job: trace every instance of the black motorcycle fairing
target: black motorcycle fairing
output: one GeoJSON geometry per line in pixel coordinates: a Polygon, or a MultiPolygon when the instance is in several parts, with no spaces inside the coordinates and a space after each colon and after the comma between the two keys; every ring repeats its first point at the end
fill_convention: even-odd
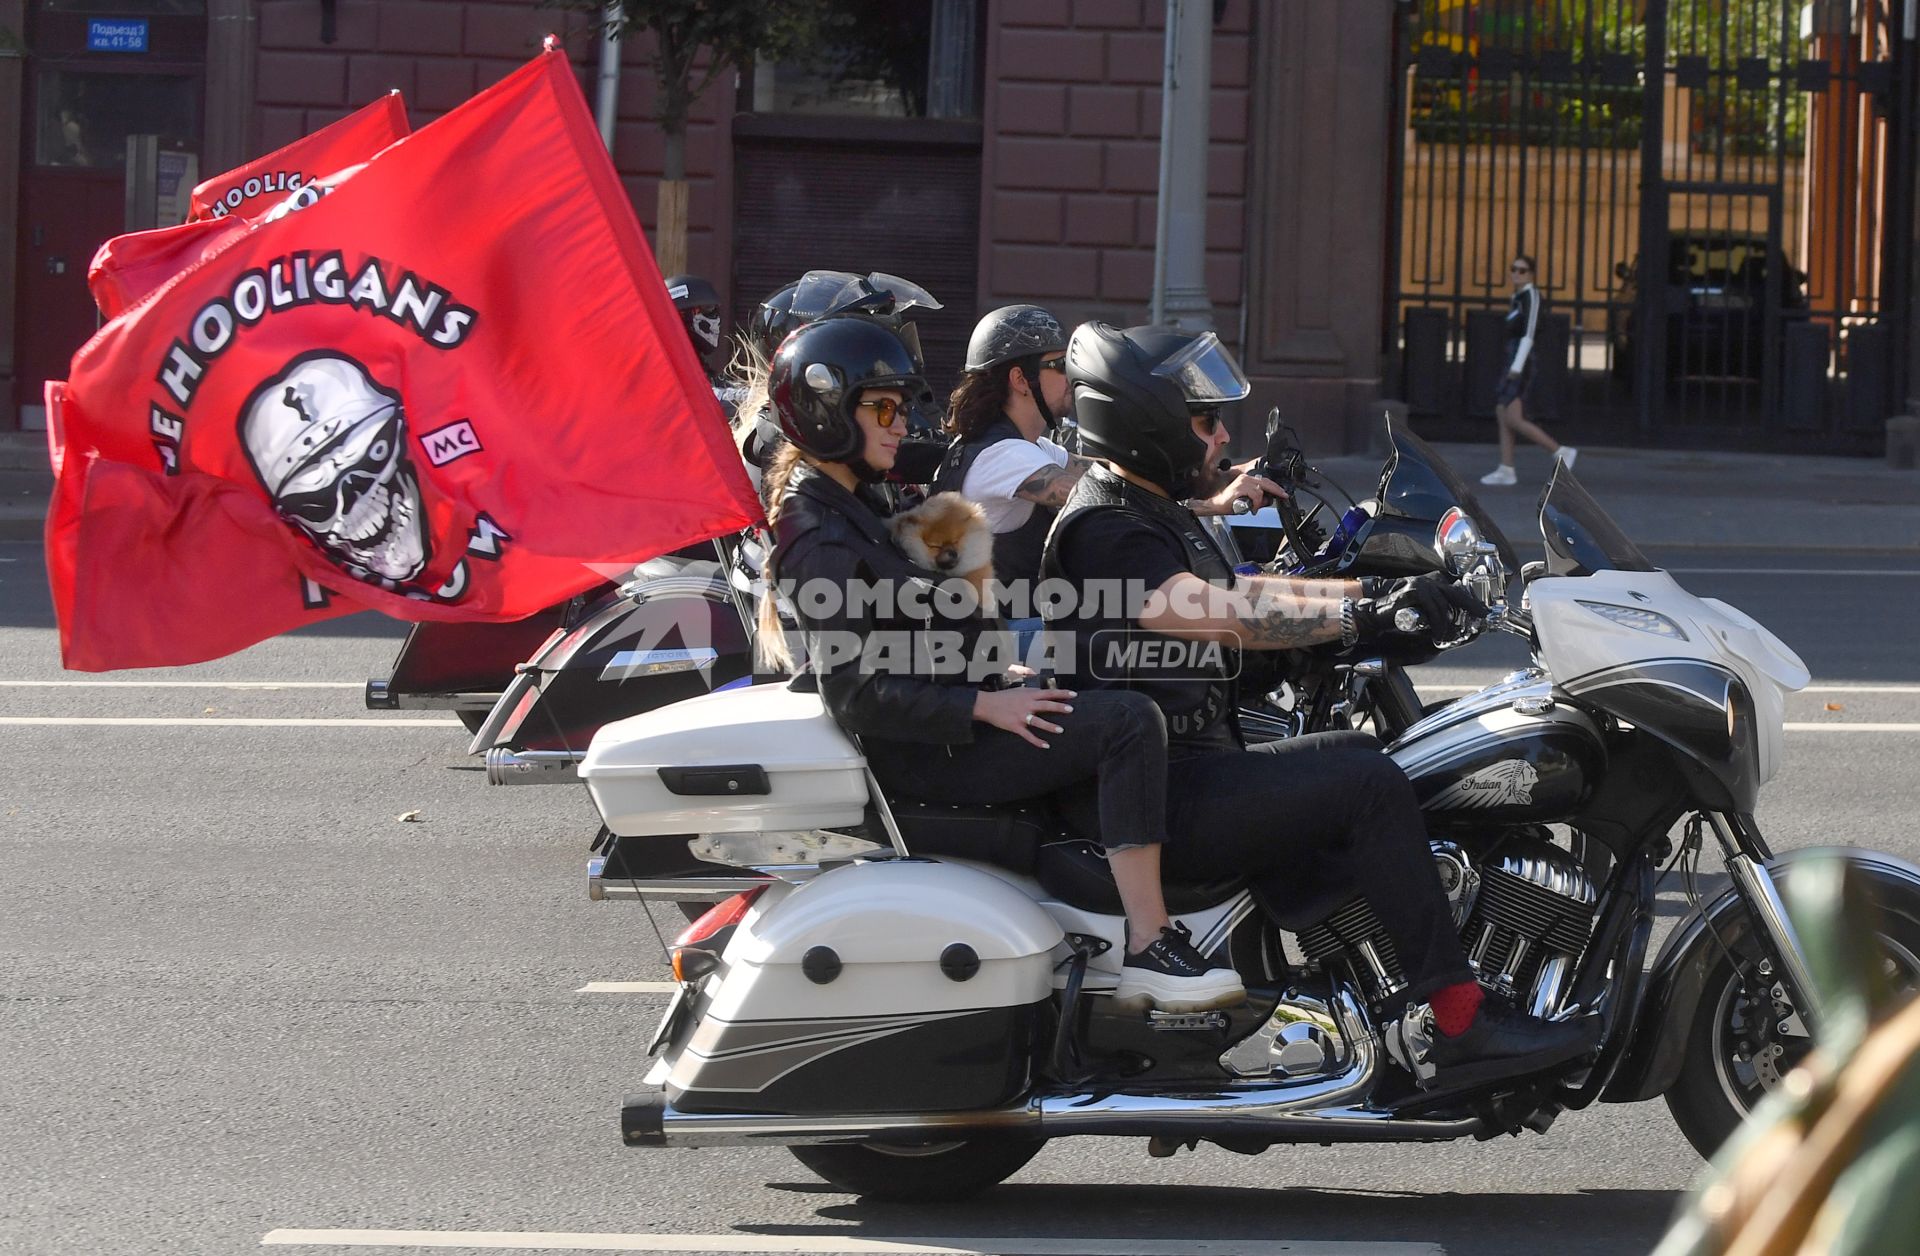
{"type": "Polygon", "coordinates": [[[1758,733],[1754,725],[1754,703],[1743,681],[1728,668],[1696,659],[1681,657],[1638,661],[1559,681],[1562,689],[1578,701],[1631,723],[1638,731],[1670,745],[1684,759],[1683,771],[1702,778],[1695,783],[1701,804],[1719,812],[1752,812],[1760,785],[1758,733]]]}
{"type": "Polygon", "coordinates": [[[1389,452],[1381,471],[1370,521],[1360,528],[1337,564],[1341,571],[1363,563],[1371,575],[1416,575],[1445,570],[1444,561],[1434,548],[1434,536],[1440,521],[1450,509],[1458,508],[1471,516],[1483,539],[1494,544],[1508,572],[1520,569],[1515,550],[1463,478],[1426,442],[1390,414],[1385,421],[1389,452]]]}
{"type": "MultiPolygon", "coordinates": [[[[1726,890],[1702,911],[1696,911],[1671,934],[1647,975],[1640,1020],[1631,1045],[1599,1098],[1604,1102],[1637,1102],[1663,1095],[1678,1076],[1687,1048],[1691,1024],[1709,975],[1722,956],[1721,945],[1734,950],[1755,930],[1752,916],[1736,887],[1726,890]]],[[[1801,866],[1821,859],[1842,858],[1858,867],[1876,900],[1901,896],[1920,899],[1920,867],[1886,853],[1851,847],[1796,848],[1766,861],[1768,872],[1784,892],[1801,866]]]]}

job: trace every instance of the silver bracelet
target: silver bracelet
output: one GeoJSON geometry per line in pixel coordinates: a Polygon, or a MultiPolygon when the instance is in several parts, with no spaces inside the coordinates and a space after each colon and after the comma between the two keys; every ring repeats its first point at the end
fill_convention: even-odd
{"type": "Polygon", "coordinates": [[[1343,597],[1340,602],[1340,643],[1343,648],[1351,648],[1358,643],[1358,630],[1355,603],[1351,597],[1343,597]]]}

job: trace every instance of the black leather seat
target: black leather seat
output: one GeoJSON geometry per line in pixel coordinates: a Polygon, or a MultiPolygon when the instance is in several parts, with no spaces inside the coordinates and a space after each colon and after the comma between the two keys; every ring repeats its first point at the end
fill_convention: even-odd
{"type": "MultiPolygon", "coordinates": [[[[1096,842],[1076,832],[1050,808],[1038,803],[958,806],[889,799],[892,812],[910,852],[917,855],[946,855],[989,862],[1035,878],[1048,892],[1069,905],[1106,915],[1124,914],[1106,857],[1096,842]]],[[[1203,882],[1165,881],[1162,888],[1169,912],[1176,914],[1202,910],[1229,899],[1245,886],[1244,878],[1203,882]]]]}

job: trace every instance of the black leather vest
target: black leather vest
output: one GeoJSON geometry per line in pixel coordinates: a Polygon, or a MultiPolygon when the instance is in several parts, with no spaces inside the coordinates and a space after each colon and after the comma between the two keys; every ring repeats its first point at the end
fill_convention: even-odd
{"type": "MultiPolygon", "coordinates": [[[[1237,748],[1241,745],[1235,713],[1235,683],[1239,662],[1237,649],[1229,645],[1187,641],[1141,630],[1110,598],[1093,602],[1083,598],[1078,614],[1049,626],[1073,633],[1073,688],[1134,688],[1153,698],[1167,718],[1170,743],[1190,747],[1237,748]]],[[[1081,477],[1054,525],[1044,552],[1043,577],[1065,580],[1084,590],[1088,575],[1065,569],[1060,561],[1061,542],[1078,523],[1097,512],[1122,511],[1162,533],[1185,554],[1189,571],[1211,582],[1232,586],[1234,571],[1199,520],[1185,506],[1131,484],[1101,465],[1081,477]]]]}
{"type": "MultiPolygon", "coordinates": [[[[1057,511],[1035,503],[1026,522],[1014,530],[993,534],[993,554],[996,577],[1003,582],[1038,580],[1045,542],[1057,511]]],[[[963,486],[973,464],[985,449],[1006,440],[1026,440],[1012,420],[1003,416],[971,438],[955,438],[930,486],[931,493],[950,491],[964,494],[963,486]]]]}

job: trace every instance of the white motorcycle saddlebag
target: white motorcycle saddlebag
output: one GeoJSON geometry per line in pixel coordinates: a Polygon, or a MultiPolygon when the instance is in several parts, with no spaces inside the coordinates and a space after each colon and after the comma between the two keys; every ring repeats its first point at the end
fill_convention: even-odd
{"type": "Polygon", "coordinates": [[[795,692],[783,685],[767,684],[703,695],[605,725],[594,737],[579,770],[607,826],[618,836],[641,836],[807,830],[860,824],[868,797],[862,755],[826,711],[818,694],[795,692]]]}
{"type": "Polygon", "coordinates": [[[1046,1030],[1055,948],[1064,941],[1060,926],[1033,900],[996,876],[958,865],[920,859],[890,859],[841,866],[799,886],[774,885],[742,924],[729,945],[700,1020],[668,1067],[666,1097],[681,1110],[778,1113],[955,1111],[999,1106],[1017,1099],[1029,1087],[1031,1062],[1046,1030]]]}

